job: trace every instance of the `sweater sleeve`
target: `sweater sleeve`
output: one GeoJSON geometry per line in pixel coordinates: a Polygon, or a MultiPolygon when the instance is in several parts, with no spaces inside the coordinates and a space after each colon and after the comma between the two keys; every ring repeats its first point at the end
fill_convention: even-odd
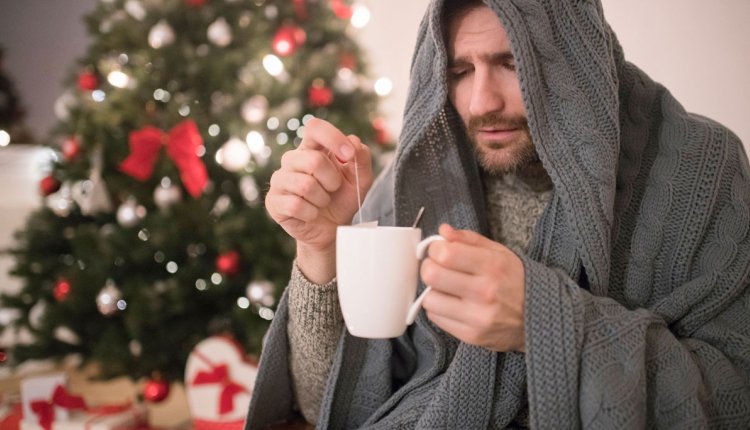
{"type": "Polygon", "coordinates": [[[572,423],[574,428],[743,428],[750,420],[750,295],[746,284],[738,297],[721,312],[691,332],[685,332],[669,324],[657,309],[627,308],[611,298],[595,296],[577,285],[562,272],[534,261],[526,260],[526,363],[532,428],[558,428],[559,423],[572,423]]]}
{"type": "Polygon", "coordinates": [[[335,279],[324,285],[313,284],[304,275],[295,263],[288,289],[289,313],[287,328],[289,343],[289,361],[296,401],[305,419],[312,424],[316,424],[324,392],[343,324],[343,318],[340,311],[335,279]]]}

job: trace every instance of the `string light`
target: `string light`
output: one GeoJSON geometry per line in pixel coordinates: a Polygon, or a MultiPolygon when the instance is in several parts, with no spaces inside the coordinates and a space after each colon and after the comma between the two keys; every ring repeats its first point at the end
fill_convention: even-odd
{"type": "Polygon", "coordinates": [[[0,130],[0,147],[4,147],[9,145],[11,139],[9,133],[4,130],[0,130]]]}
{"type": "Polygon", "coordinates": [[[353,27],[360,29],[366,26],[369,22],[371,16],[368,8],[364,5],[360,4],[357,4],[352,7],[352,16],[350,21],[353,27]]]}
{"type": "Polygon", "coordinates": [[[381,96],[385,96],[391,93],[393,86],[393,82],[389,79],[384,77],[377,80],[374,85],[374,89],[377,95],[381,96]]]}

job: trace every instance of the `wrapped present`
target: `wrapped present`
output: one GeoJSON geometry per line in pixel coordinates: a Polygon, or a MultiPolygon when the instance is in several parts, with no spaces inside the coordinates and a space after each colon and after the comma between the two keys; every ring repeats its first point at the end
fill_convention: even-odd
{"type": "Polygon", "coordinates": [[[246,357],[242,349],[233,339],[223,336],[214,336],[201,341],[192,351],[188,358],[185,376],[186,393],[194,430],[237,430],[242,429],[257,374],[257,363],[246,357]]]}
{"type": "Polygon", "coordinates": [[[54,420],[67,420],[71,411],[86,409],[82,398],[69,394],[66,388],[67,377],[61,373],[49,375],[27,378],[21,381],[21,395],[23,415],[22,423],[37,424],[48,430],[54,420]]]}
{"type": "Polygon", "coordinates": [[[69,393],[66,387],[66,378],[63,373],[54,375],[24,379],[21,383],[21,393],[23,416],[19,430],[129,430],[145,422],[146,411],[144,406],[131,404],[108,406],[88,407],[82,397],[69,393]]]}
{"type": "Polygon", "coordinates": [[[49,427],[45,427],[38,423],[31,423],[23,421],[20,430],[131,430],[144,424],[146,420],[146,410],[144,405],[125,405],[123,406],[106,406],[87,409],[85,412],[72,412],[66,420],[56,420],[51,423],[49,427]]]}

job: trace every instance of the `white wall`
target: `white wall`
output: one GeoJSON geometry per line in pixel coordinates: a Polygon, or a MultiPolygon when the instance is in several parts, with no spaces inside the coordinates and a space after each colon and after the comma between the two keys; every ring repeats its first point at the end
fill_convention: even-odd
{"type": "MultiPolygon", "coordinates": [[[[750,1],[746,0],[602,0],[606,16],[620,40],[627,58],[667,87],[688,110],[708,116],[723,123],[739,135],[750,152],[750,79],[746,78],[750,71],[750,1]]],[[[371,23],[360,34],[362,43],[370,49],[373,69],[380,76],[390,77],[394,82],[394,92],[385,99],[384,110],[389,116],[392,131],[400,130],[402,110],[407,91],[408,70],[418,25],[429,0],[362,0],[372,11],[371,23]]]]}

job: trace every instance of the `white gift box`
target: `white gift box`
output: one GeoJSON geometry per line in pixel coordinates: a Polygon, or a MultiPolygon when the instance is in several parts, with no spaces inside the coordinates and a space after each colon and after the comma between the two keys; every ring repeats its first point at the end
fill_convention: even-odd
{"type": "MultiPolygon", "coordinates": [[[[51,401],[55,390],[59,386],[65,387],[67,382],[67,378],[63,372],[44,376],[24,378],[21,382],[21,394],[23,417],[22,423],[38,424],[38,418],[36,413],[30,408],[32,403],[38,401],[51,401]]],[[[54,406],[54,420],[66,420],[69,416],[69,411],[60,407],[54,406]]]]}
{"type": "Polygon", "coordinates": [[[186,395],[193,423],[206,422],[215,423],[242,423],[245,419],[257,373],[257,365],[249,361],[239,345],[231,338],[220,336],[214,336],[201,341],[193,350],[187,360],[185,376],[186,395]]]}
{"type": "MultiPolygon", "coordinates": [[[[146,410],[144,405],[134,405],[124,410],[113,412],[97,412],[95,407],[92,411],[71,413],[67,420],[56,420],[52,423],[51,430],[129,430],[144,422],[146,418],[146,410]]],[[[36,422],[22,421],[20,430],[45,430],[36,422]]]]}

